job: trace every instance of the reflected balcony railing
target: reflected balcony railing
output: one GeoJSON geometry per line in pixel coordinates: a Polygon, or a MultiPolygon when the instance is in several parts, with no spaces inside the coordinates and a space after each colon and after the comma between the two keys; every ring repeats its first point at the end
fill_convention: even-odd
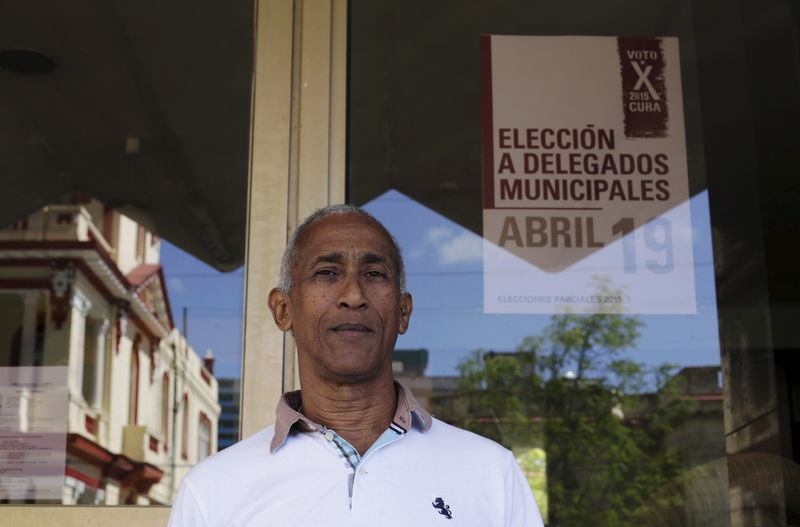
{"type": "Polygon", "coordinates": [[[115,250],[94,221],[88,210],[83,205],[63,204],[47,206],[25,218],[0,231],[0,241],[78,241],[83,242],[95,240],[108,255],[115,255],[115,250]]]}
{"type": "Polygon", "coordinates": [[[149,429],[146,425],[123,425],[122,444],[122,454],[135,462],[142,462],[151,464],[156,466],[165,467],[168,461],[167,453],[158,434],[149,429]]]}

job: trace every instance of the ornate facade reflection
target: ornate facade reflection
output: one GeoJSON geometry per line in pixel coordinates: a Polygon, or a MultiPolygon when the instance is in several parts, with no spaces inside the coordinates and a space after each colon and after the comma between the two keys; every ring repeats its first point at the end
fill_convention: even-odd
{"type": "Polygon", "coordinates": [[[91,198],[75,193],[28,216],[0,233],[0,369],[10,380],[3,387],[5,404],[0,405],[0,432],[5,440],[0,451],[0,500],[6,503],[44,502],[70,504],[169,504],[185,472],[198,461],[216,451],[217,420],[220,412],[212,353],[201,359],[173,323],[163,270],[159,262],[160,238],[142,225],[91,198]]]}

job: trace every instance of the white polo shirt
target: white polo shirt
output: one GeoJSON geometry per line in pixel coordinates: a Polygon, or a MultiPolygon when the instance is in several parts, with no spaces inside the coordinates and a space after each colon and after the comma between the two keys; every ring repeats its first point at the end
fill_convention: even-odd
{"type": "Polygon", "coordinates": [[[492,441],[434,419],[418,405],[407,388],[398,384],[398,406],[393,423],[362,457],[336,433],[310,421],[297,411],[300,403],[300,392],[285,394],[278,407],[276,423],[198,464],[182,482],[170,518],[170,527],[316,526],[457,527],[542,527],[543,523],[527,482],[511,452],[492,441]]]}

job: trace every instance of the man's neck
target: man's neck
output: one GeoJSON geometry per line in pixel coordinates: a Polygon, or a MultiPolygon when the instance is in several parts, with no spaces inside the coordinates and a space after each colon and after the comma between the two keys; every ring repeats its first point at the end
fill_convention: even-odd
{"type": "Polygon", "coordinates": [[[396,411],[397,395],[392,377],[390,375],[373,381],[355,384],[343,384],[319,382],[308,385],[301,378],[302,390],[302,413],[312,421],[323,425],[334,431],[348,442],[363,456],[369,448],[388,427],[396,411]]]}

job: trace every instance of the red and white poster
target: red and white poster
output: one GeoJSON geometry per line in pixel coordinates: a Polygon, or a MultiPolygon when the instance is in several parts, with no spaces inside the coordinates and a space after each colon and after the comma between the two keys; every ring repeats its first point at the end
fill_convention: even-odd
{"type": "Polygon", "coordinates": [[[481,36],[484,264],[484,312],[492,313],[625,312],[639,314],[691,314],[696,312],[691,220],[678,43],[677,38],[643,38],[567,36],[491,36],[481,36]]]}

